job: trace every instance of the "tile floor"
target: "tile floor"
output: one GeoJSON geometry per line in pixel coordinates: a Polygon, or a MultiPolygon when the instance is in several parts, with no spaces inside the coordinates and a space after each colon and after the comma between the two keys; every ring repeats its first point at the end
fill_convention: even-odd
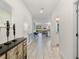
{"type": "Polygon", "coordinates": [[[59,53],[59,47],[57,46],[53,46],[52,48],[52,39],[44,37],[42,37],[42,34],[39,34],[39,36],[38,40],[33,41],[27,48],[27,59],[61,59],[59,53]]]}

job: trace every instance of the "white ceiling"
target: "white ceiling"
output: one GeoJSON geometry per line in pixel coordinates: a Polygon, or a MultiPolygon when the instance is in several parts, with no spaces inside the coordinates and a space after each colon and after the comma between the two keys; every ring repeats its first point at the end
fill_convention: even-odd
{"type": "Polygon", "coordinates": [[[31,13],[34,19],[35,18],[38,19],[36,18],[42,19],[46,19],[44,18],[50,17],[53,12],[53,11],[59,2],[59,0],[24,0],[24,2],[26,6],[29,10],[31,13]],[[44,13],[42,14],[40,14],[40,9],[43,8],[44,8],[44,13]]]}

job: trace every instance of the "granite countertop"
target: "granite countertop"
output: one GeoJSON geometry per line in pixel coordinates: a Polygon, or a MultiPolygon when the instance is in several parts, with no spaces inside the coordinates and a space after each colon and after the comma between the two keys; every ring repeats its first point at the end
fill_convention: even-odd
{"type": "Polygon", "coordinates": [[[5,43],[1,44],[0,45],[1,46],[3,47],[1,48],[0,49],[0,56],[4,54],[8,51],[16,46],[25,40],[27,39],[23,37],[22,38],[18,38],[14,39],[17,41],[15,42],[14,43],[12,39],[10,42],[12,43],[8,45],[3,44],[5,43]]]}

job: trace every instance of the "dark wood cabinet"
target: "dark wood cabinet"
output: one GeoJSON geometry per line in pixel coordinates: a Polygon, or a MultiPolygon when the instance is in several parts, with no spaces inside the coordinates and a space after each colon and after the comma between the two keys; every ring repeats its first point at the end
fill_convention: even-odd
{"type": "Polygon", "coordinates": [[[27,43],[26,39],[23,44],[24,46],[24,59],[28,58],[27,57],[27,45],[26,41],[27,43]]]}
{"type": "Polygon", "coordinates": [[[3,45],[3,47],[4,48],[0,49],[0,59],[26,59],[27,57],[26,58],[27,54],[27,43],[26,45],[27,40],[23,38],[18,39],[20,38],[18,38],[16,42],[12,42],[10,43],[12,44],[7,47],[3,45]],[[1,52],[1,50],[2,50],[2,51],[1,52]]]}
{"type": "Polygon", "coordinates": [[[17,46],[18,48],[18,59],[23,59],[24,55],[23,57],[23,42],[21,43],[17,46]]]}
{"type": "Polygon", "coordinates": [[[17,46],[15,47],[9,51],[7,53],[7,59],[17,59],[17,46]]]}
{"type": "Polygon", "coordinates": [[[1,56],[0,59],[6,59],[5,54],[1,56]]]}

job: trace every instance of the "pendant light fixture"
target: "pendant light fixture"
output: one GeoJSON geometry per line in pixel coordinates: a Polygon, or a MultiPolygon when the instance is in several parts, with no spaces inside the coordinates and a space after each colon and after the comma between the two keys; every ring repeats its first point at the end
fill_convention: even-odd
{"type": "Polygon", "coordinates": [[[40,10],[40,14],[43,14],[44,12],[44,8],[41,8],[40,10]]]}

